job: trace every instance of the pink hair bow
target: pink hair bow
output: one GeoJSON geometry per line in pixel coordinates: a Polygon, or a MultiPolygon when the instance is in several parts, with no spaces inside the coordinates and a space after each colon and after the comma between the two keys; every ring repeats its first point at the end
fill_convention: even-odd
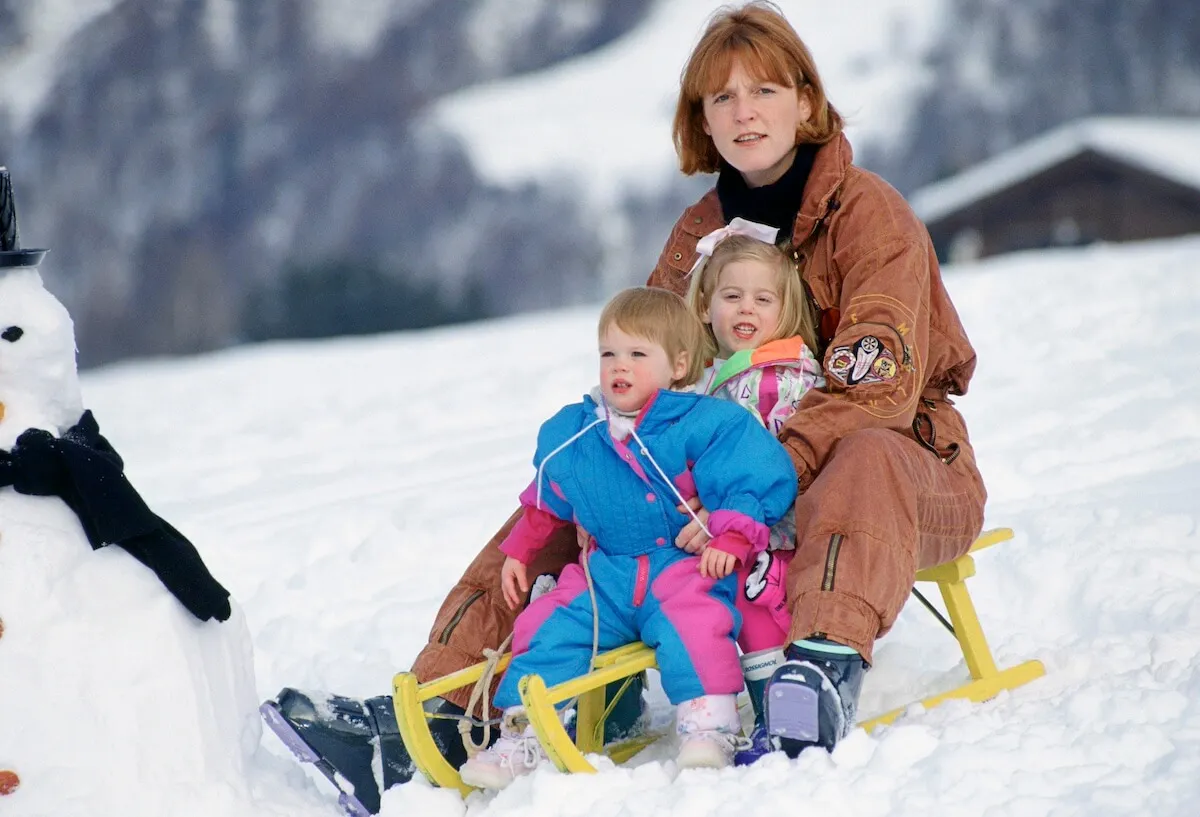
{"type": "Polygon", "coordinates": [[[735,217],[724,227],[716,229],[699,240],[696,246],[699,257],[688,274],[689,277],[694,274],[707,259],[711,256],[719,243],[730,236],[738,235],[745,236],[770,244],[774,244],[778,234],[778,229],[767,225],[747,220],[740,217],[735,217]]]}

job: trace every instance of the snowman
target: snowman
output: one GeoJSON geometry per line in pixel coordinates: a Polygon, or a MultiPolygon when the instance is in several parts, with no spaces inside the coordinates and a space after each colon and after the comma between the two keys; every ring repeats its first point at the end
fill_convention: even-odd
{"type": "Polygon", "coordinates": [[[0,167],[0,749],[0,812],[25,815],[234,814],[249,799],[246,770],[259,741],[252,649],[244,618],[184,536],[150,511],[124,475],[122,461],[83,406],[76,369],[73,324],[65,308],[44,287],[37,268],[46,250],[20,250],[9,173],[0,167]]]}

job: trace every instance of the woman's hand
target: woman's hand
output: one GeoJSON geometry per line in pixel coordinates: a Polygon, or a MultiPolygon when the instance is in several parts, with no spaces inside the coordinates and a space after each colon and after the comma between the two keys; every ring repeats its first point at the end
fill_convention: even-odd
{"type": "Polygon", "coordinates": [[[716,579],[725,578],[736,566],[736,557],[719,549],[707,546],[700,555],[700,572],[702,576],[716,579]]]}
{"type": "Polygon", "coordinates": [[[512,557],[507,557],[503,564],[501,572],[501,581],[504,598],[510,609],[518,609],[525,595],[529,590],[526,567],[523,563],[512,557]]]}
{"type": "Polygon", "coordinates": [[[688,507],[694,512],[701,522],[692,517],[677,536],[675,542],[676,546],[690,553],[695,554],[701,552],[710,539],[700,522],[707,524],[709,513],[703,506],[698,497],[693,497],[684,505],[677,506],[677,510],[688,515],[688,507]]]}

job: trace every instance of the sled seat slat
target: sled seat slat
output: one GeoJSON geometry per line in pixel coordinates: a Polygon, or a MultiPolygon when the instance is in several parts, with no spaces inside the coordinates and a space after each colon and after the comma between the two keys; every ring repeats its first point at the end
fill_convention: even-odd
{"type": "MultiPolygon", "coordinates": [[[[660,736],[652,735],[606,747],[602,746],[605,709],[605,685],[656,667],[653,651],[639,642],[598,655],[592,672],[548,688],[538,675],[526,675],[517,686],[531,722],[546,752],[561,771],[584,773],[596,771],[584,755],[604,751],[616,762],[622,762],[660,736]],[[557,705],[576,697],[576,739],[572,741],[555,709],[557,705]]],[[[1045,674],[1043,665],[1035,659],[1000,671],[996,666],[965,583],[977,572],[972,553],[1013,538],[1011,528],[997,528],[982,532],[965,555],[947,563],[918,571],[916,581],[937,583],[972,680],[963,686],[918,701],[927,709],[951,699],[986,700],[1006,689],[1013,689],[1045,674]]],[[[479,664],[421,685],[411,673],[398,673],[394,680],[396,711],[401,734],[416,764],[434,784],[467,792],[471,790],[435,748],[422,704],[429,699],[474,683],[484,674],[486,663],[479,664]]],[[[859,723],[867,731],[891,722],[910,709],[911,704],[859,723]]],[[[497,668],[497,673],[507,666],[511,655],[505,654],[497,668]]]]}

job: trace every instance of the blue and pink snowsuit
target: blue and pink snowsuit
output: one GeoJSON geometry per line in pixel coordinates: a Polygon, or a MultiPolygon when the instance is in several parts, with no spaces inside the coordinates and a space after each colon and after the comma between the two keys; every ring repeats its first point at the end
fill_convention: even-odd
{"type": "MultiPolygon", "coordinates": [[[[680,499],[698,495],[711,512],[707,525],[715,540],[708,546],[732,552],[766,549],[770,526],[791,509],[798,485],[793,463],[774,437],[739,405],[702,395],[660,390],[632,422],[632,432],[616,440],[610,431],[608,407],[588,397],[563,409],[541,427],[534,462],[538,475],[520,497],[525,512],[500,549],[525,564],[556,527],[577,523],[590,533],[595,543],[587,555],[599,613],[599,651],[641,640],[655,649],[664,691],[673,704],[712,694],[736,694],[744,686],[735,641],[741,619],[735,608],[736,573],[719,580],[700,576],[699,558],[676,547],[673,541],[691,517],[677,510],[680,499]]],[[[582,566],[570,563],[560,575],[557,588],[533,601],[516,620],[512,647],[513,659],[494,697],[496,707],[519,705],[518,680],[535,672],[550,686],[589,672],[593,636],[593,613],[582,566]]]]}

